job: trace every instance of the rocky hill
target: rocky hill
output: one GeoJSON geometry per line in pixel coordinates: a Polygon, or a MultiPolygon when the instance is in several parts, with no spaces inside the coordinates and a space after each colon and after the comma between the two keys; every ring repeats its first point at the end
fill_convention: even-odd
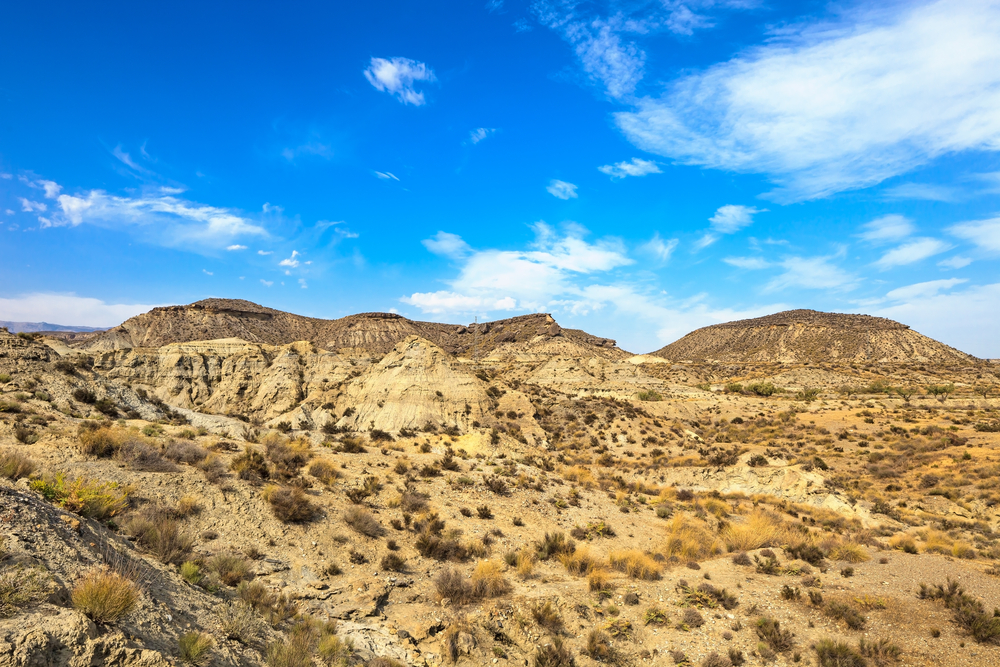
{"type": "Polygon", "coordinates": [[[305,317],[261,306],[248,301],[235,299],[206,299],[188,305],[155,308],[84,342],[81,347],[94,352],[136,348],[158,348],[168,344],[234,338],[251,343],[285,345],[298,341],[307,341],[321,349],[383,356],[408,337],[415,336],[429,340],[450,354],[469,357],[487,355],[501,345],[531,341],[538,337],[561,337],[592,349],[602,356],[621,358],[629,355],[616,347],[615,341],[560,327],[549,314],[534,314],[466,326],[460,325],[414,321],[393,313],[363,313],[332,320],[305,317]]]}
{"type": "Polygon", "coordinates": [[[828,313],[811,310],[791,310],[762,317],[714,325],[696,330],[651,354],[673,361],[687,361],[737,363],[913,362],[926,363],[965,364],[978,361],[976,358],[916,332],[905,325],[888,319],[866,315],[828,313]]]}

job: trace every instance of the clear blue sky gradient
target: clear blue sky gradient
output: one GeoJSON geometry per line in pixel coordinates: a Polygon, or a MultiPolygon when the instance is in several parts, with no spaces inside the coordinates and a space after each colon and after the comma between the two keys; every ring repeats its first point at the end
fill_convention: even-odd
{"type": "Polygon", "coordinates": [[[550,311],[564,325],[615,338],[626,350],[649,352],[699,326],[791,307],[886,315],[978,356],[1000,357],[1000,39],[1000,7],[984,2],[893,3],[873,13],[863,5],[734,2],[536,3],[492,1],[431,3],[121,3],[7,3],[0,11],[4,32],[0,50],[0,320],[42,320],[64,324],[113,325],[154,305],[184,303],[211,296],[242,298],[313,317],[338,317],[359,311],[394,310],[411,318],[458,322],[550,311]]]}

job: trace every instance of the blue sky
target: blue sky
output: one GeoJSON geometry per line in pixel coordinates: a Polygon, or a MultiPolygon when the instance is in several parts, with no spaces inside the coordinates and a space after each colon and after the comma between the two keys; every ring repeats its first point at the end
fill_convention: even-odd
{"type": "Polygon", "coordinates": [[[459,322],[551,311],[563,325],[614,338],[631,352],[651,351],[700,326],[794,307],[885,315],[979,356],[1000,357],[1000,5],[973,1],[868,5],[734,1],[572,3],[479,1],[447,3],[174,3],[157,8],[141,3],[7,3],[0,11],[5,34],[0,53],[0,319],[111,326],[154,305],[184,303],[211,296],[242,298],[301,314],[333,318],[360,311],[393,310],[411,318],[459,322]]]}

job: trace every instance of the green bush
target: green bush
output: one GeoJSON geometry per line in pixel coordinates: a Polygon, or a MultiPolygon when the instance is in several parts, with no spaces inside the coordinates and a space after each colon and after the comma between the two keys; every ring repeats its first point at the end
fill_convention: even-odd
{"type": "Polygon", "coordinates": [[[64,473],[59,472],[53,477],[48,476],[32,481],[30,486],[48,500],[88,518],[103,520],[120,514],[129,507],[131,487],[122,487],[114,482],[102,482],[82,477],[74,479],[67,479],[64,473]]]}

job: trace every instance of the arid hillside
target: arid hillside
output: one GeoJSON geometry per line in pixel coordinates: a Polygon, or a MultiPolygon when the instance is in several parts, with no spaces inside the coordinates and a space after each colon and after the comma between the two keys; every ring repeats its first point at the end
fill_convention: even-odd
{"type": "Polygon", "coordinates": [[[976,361],[974,357],[915,332],[905,325],[888,319],[863,315],[828,313],[810,310],[792,310],[757,318],[714,325],[696,330],[651,354],[673,361],[703,361],[723,363],[783,363],[794,362],[881,363],[926,362],[938,364],[962,364],[976,361]]]}
{"type": "Polygon", "coordinates": [[[466,356],[487,355],[499,345],[529,341],[537,337],[562,337],[593,348],[601,355],[621,358],[628,355],[617,348],[613,340],[601,338],[576,330],[563,330],[549,314],[534,314],[469,326],[414,321],[391,313],[362,313],[335,320],[310,318],[268,308],[244,300],[224,299],[206,299],[189,305],[154,308],[86,341],[81,348],[98,351],[138,348],[158,348],[169,344],[234,338],[249,342],[279,346],[306,340],[320,349],[382,356],[410,335],[430,340],[450,354],[466,356]]]}
{"type": "MultiPolygon", "coordinates": [[[[114,335],[161,343],[81,348],[51,337],[0,332],[0,667],[167,666],[366,667],[529,667],[815,665],[819,667],[978,666],[995,663],[1000,644],[1000,468],[1000,367],[968,357],[935,361],[677,362],[647,355],[633,357],[586,334],[563,330],[545,314],[510,319],[474,331],[476,349],[465,346],[466,332],[389,316],[357,316],[331,322],[253,310],[198,306],[141,315],[114,335]],[[217,323],[205,335],[229,337],[168,342],[200,318],[217,323]],[[344,344],[326,345],[297,334],[324,328],[344,344]],[[155,330],[159,321],[172,322],[172,334],[155,330]]],[[[886,331],[914,334],[900,324],[877,322],[886,331]]]]}

